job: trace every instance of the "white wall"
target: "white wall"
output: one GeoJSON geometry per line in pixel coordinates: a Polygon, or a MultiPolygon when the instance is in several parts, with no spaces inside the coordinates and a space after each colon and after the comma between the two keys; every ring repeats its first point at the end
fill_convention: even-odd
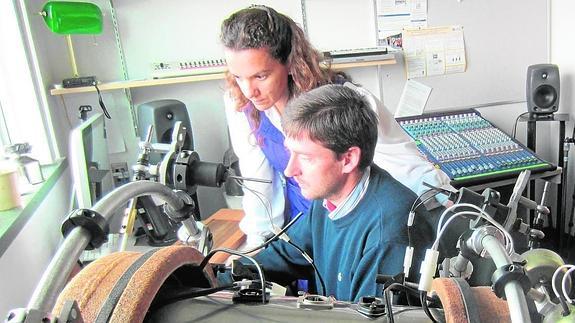
{"type": "Polygon", "coordinates": [[[69,212],[69,196],[71,195],[70,176],[68,167],[55,184],[54,188],[39,205],[29,220],[0,258],[0,317],[5,318],[7,313],[12,309],[26,307],[31,296],[37,284],[55,252],[62,238],[60,231],[61,222],[65,219],[69,212]]]}

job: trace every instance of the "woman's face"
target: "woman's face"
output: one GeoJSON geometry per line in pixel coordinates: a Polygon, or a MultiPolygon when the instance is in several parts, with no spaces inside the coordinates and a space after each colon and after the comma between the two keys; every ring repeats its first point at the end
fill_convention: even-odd
{"type": "Polygon", "coordinates": [[[225,55],[229,72],[234,76],[237,83],[245,97],[253,103],[256,109],[263,111],[275,105],[281,114],[289,98],[288,79],[288,68],[269,54],[267,48],[259,48],[257,49],[249,49],[237,50],[225,49],[225,55]]]}

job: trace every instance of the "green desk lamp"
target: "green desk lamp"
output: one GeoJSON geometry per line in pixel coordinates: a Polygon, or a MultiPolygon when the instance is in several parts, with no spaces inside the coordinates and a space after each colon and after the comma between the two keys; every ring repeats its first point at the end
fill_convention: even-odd
{"type": "Polygon", "coordinates": [[[43,17],[46,24],[51,31],[57,34],[61,34],[66,36],[67,44],[74,77],[72,78],[63,80],[63,87],[67,88],[72,87],[86,86],[95,85],[95,76],[79,77],[71,36],[74,34],[101,34],[103,24],[102,13],[98,6],[92,3],[87,2],[65,1],[47,1],[40,13],[43,17]]]}

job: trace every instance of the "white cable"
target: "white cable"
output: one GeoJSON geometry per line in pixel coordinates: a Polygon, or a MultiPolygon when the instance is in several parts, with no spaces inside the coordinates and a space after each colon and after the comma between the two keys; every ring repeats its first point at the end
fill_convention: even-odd
{"type": "Polygon", "coordinates": [[[571,273],[575,271],[575,266],[572,266],[565,274],[562,279],[562,291],[563,295],[568,302],[572,304],[574,303],[572,299],[569,296],[567,292],[567,278],[571,273]]]}
{"type": "Polygon", "coordinates": [[[444,232],[447,227],[456,217],[465,215],[470,214],[476,215],[477,216],[481,216],[480,213],[472,212],[459,212],[454,214],[453,215],[453,216],[449,218],[443,226],[438,225],[438,233],[436,234],[436,238],[433,244],[431,249],[435,250],[439,249],[438,248],[439,241],[444,232]]]}
{"type": "Polygon", "coordinates": [[[474,209],[490,218],[491,218],[484,210],[475,205],[468,203],[459,203],[451,206],[446,209],[441,215],[438,224],[437,234],[439,234],[439,232],[442,226],[442,222],[447,213],[459,207],[469,207],[474,209]]]}
{"type": "Polygon", "coordinates": [[[460,212],[456,213],[446,221],[446,222],[441,228],[431,249],[437,250],[440,239],[449,224],[458,216],[468,215],[472,215],[477,216],[483,218],[489,222],[499,230],[503,233],[506,239],[506,250],[511,256],[514,252],[514,246],[513,241],[510,235],[503,227],[487,214],[485,212],[473,205],[469,204],[469,205],[482,211],[479,213],[468,211],[460,212]]]}
{"type": "MultiPolygon", "coordinates": [[[[466,214],[473,215],[481,217],[485,219],[492,224],[503,233],[506,238],[506,248],[510,256],[514,253],[514,245],[513,240],[510,234],[497,222],[488,214],[483,210],[475,205],[467,203],[459,203],[453,205],[445,210],[440,217],[438,224],[437,237],[441,236],[440,235],[440,231],[444,229],[441,223],[448,212],[458,207],[463,207],[463,206],[472,208],[480,212],[479,214],[473,212],[469,213],[463,213],[466,214]]],[[[445,222],[445,226],[450,222],[449,220],[455,216],[453,216],[445,222]]]]}
{"type": "Polygon", "coordinates": [[[274,233],[280,230],[274,223],[271,214],[271,209],[272,209],[270,201],[266,198],[264,194],[260,192],[245,185],[242,180],[236,179],[235,180],[237,181],[241,188],[245,188],[246,189],[250,192],[255,195],[258,200],[262,205],[264,209],[272,227],[272,230],[274,233]]]}
{"type": "Polygon", "coordinates": [[[556,279],[558,274],[562,269],[567,268],[575,268],[575,266],[574,265],[566,264],[558,267],[555,271],[552,277],[551,284],[552,282],[552,287],[553,291],[558,298],[561,298],[561,294],[558,291],[556,287],[556,279]]]}
{"type": "Polygon", "coordinates": [[[443,220],[447,213],[459,207],[468,206],[472,207],[476,207],[477,206],[467,203],[457,203],[459,204],[455,204],[447,208],[444,211],[441,215],[439,219],[438,226],[436,234],[436,236],[439,235],[440,229],[441,229],[443,220]]]}
{"type": "Polygon", "coordinates": [[[437,263],[439,252],[435,250],[431,249],[427,249],[426,252],[425,257],[421,264],[420,271],[420,278],[418,286],[419,291],[431,292],[432,281],[436,271],[437,267],[437,263]]]}
{"type": "Polygon", "coordinates": [[[414,248],[410,246],[407,246],[406,249],[403,266],[404,270],[405,278],[408,278],[409,276],[410,266],[411,268],[412,263],[414,248]]]}
{"type": "Polygon", "coordinates": [[[463,212],[459,212],[455,214],[449,219],[448,219],[438,235],[434,244],[434,246],[437,246],[439,239],[443,234],[446,230],[447,226],[456,216],[471,215],[477,216],[485,219],[495,226],[499,230],[503,233],[506,239],[506,250],[510,255],[513,254],[514,250],[513,240],[509,234],[501,225],[485,214],[478,213],[469,211],[465,211],[463,212]]]}

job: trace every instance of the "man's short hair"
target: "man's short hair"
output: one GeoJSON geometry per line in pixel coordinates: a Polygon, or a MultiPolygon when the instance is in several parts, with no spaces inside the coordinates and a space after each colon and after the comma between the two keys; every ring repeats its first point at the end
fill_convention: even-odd
{"type": "Polygon", "coordinates": [[[295,138],[308,137],[312,140],[320,143],[325,147],[335,152],[338,156],[354,146],[361,148],[361,156],[358,168],[363,169],[372,163],[378,134],[378,119],[376,113],[370,108],[369,104],[361,94],[354,90],[343,85],[330,84],[319,87],[303,94],[289,102],[282,117],[282,126],[287,137],[295,138]]]}

